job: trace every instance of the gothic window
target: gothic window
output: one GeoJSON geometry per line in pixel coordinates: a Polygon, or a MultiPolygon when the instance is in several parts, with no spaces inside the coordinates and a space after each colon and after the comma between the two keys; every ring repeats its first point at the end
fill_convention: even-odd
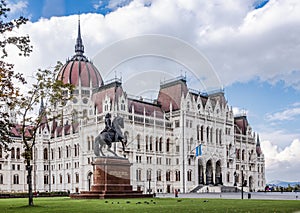
{"type": "Polygon", "coordinates": [[[59,175],[60,183],[61,185],[63,182],[63,178],[61,174],[59,175]]]}
{"type": "Polygon", "coordinates": [[[219,140],[219,136],[218,133],[219,135],[219,130],[217,128],[215,132],[216,132],[216,136],[215,134],[216,138],[216,144],[218,144],[219,143],[218,138],[219,140]]]}
{"type": "Polygon", "coordinates": [[[156,142],[155,146],[156,148],[155,149],[157,153],[159,146],[158,140],[158,137],[156,137],[156,142]]]}
{"type": "Polygon", "coordinates": [[[142,170],[141,169],[137,169],[136,172],[136,179],[137,181],[141,181],[142,180],[141,173],[142,175],[142,170]]]}
{"type": "Polygon", "coordinates": [[[67,183],[71,183],[71,178],[70,174],[67,174],[67,183]]]}
{"type": "Polygon", "coordinates": [[[242,161],[246,160],[245,159],[245,150],[242,150],[242,161]]]}
{"type": "Polygon", "coordinates": [[[137,150],[140,150],[141,146],[140,148],[140,135],[138,133],[137,138],[137,150]]]}
{"type": "Polygon", "coordinates": [[[14,146],[11,150],[11,159],[15,159],[15,149],[14,146]]]}
{"type": "Polygon", "coordinates": [[[170,150],[170,139],[168,137],[166,144],[166,152],[169,152],[170,150]]]}
{"type": "Polygon", "coordinates": [[[75,143],[74,148],[74,154],[76,158],[77,155],[77,145],[75,143]]]}
{"type": "Polygon", "coordinates": [[[2,146],[0,144],[0,158],[2,158],[3,157],[2,152],[2,146]]]}
{"type": "Polygon", "coordinates": [[[175,172],[175,181],[180,181],[180,171],[178,170],[176,171],[175,172]]]}
{"type": "Polygon", "coordinates": [[[79,174],[77,173],[75,173],[75,179],[76,183],[79,183],[79,174]]]}
{"type": "Polygon", "coordinates": [[[72,123],[77,123],[78,121],[78,112],[75,110],[73,110],[72,115],[72,123]]]}
{"type": "Polygon", "coordinates": [[[154,137],[150,136],[149,146],[149,150],[152,151],[153,147],[153,138],[154,137]]]}
{"type": "Polygon", "coordinates": [[[222,142],[222,130],[220,128],[219,133],[219,143],[221,146],[222,142]]]}
{"type": "Polygon", "coordinates": [[[88,146],[88,152],[91,148],[90,139],[89,135],[87,138],[88,146]]]}
{"type": "Polygon", "coordinates": [[[69,156],[69,148],[70,147],[66,146],[66,158],[70,157],[69,156]]]}
{"type": "Polygon", "coordinates": [[[52,179],[52,184],[55,184],[55,176],[53,174],[52,179]]]}
{"type": "Polygon", "coordinates": [[[187,105],[187,111],[191,110],[190,109],[190,102],[188,100],[187,105]]]}
{"type": "Polygon", "coordinates": [[[171,179],[171,173],[168,169],[168,171],[166,171],[166,181],[170,181],[171,179]]]}
{"type": "Polygon", "coordinates": [[[211,128],[207,127],[206,129],[206,133],[207,137],[206,138],[208,144],[209,142],[209,131],[210,133],[209,129],[211,128]]]}
{"type": "Polygon", "coordinates": [[[49,176],[48,175],[44,175],[44,184],[49,184],[49,176]]]}
{"type": "Polygon", "coordinates": [[[61,147],[58,148],[58,154],[60,160],[61,157],[61,147]]]}
{"type": "Polygon", "coordinates": [[[51,159],[54,160],[54,149],[51,149],[51,159]]]}
{"type": "Polygon", "coordinates": [[[13,184],[19,184],[19,177],[16,173],[13,177],[13,184]]]}
{"type": "Polygon", "coordinates": [[[148,181],[151,180],[151,170],[149,168],[147,171],[147,179],[148,181]]]}
{"type": "Polygon", "coordinates": [[[148,134],[145,138],[146,146],[146,151],[148,151],[148,134]]]}
{"type": "Polygon", "coordinates": [[[123,99],[121,102],[121,110],[124,111],[125,111],[125,101],[123,99]]]}
{"type": "Polygon", "coordinates": [[[161,170],[157,170],[157,181],[161,181],[161,170]]]}
{"type": "Polygon", "coordinates": [[[187,171],[187,181],[192,181],[192,170],[188,170],[190,171],[187,171]]]}
{"type": "Polygon", "coordinates": [[[48,160],[48,149],[46,148],[44,148],[43,154],[44,160],[48,160]]]}
{"type": "Polygon", "coordinates": [[[3,184],[3,176],[4,175],[0,174],[0,184],[3,184]]]}
{"type": "Polygon", "coordinates": [[[162,152],[162,136],[159,141],[159,151],[162,152]]]}

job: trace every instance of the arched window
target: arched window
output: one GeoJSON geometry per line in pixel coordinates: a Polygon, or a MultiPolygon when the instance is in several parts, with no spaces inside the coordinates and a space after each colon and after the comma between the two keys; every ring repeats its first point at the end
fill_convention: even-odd
{"type": "Polygon", "coordinates": [[[153,138],[154,137],[150,136],[149,146],[149,150],[152,151],[153,145],[153,138]]]}
{"type": "Polygon", "coordinates": [[[19,184],[19,177],[16,173],[13,177],[13,184],[19,184]]]}
{"type": "Polygon", "coordinates": [[[60,173],[59,178],[60,180],[60,184],[64,183],[63,182],[63,177],[60,173]]]}
{"type": "Polygon", "coordinates": [[[187,173],[187,181],[192,181],[192,170],[188,170],[187,173]]]}
{"type": "Polygon", "coordinates": [[[20,148],[17,148],[16,151],[16,159],[20,159],[20,148]]]}
{"type": "Polygon", "coordinates": [[[76,183],[79,183],[79,174],[77,173],[75,173],[75,179],[76,183]]]}
{"type": "Polygon", "coordinates": [[[207,137],[206,138],[208,144],[209,142],[209,138],[210,128],[208,127],[206,129],[206,133],[207,137]]]}
{"type": "Polygon", "coordinates": [[[242,159],[244,162],[245,158],[245,150],[243,148],[242,153],[242,159]]]}
{"type": "Polygon", "coordinates": [[[55,177],[56,176],[52,175],[52,184],[55,184],[55,177]]]}
{"type": "Polygon", "coordinates": [[[220,128],[219,133],[219,143],[221,146],[222,142],[222,130],[220,128]]]}
{"type": "Polygon", "coordinates": [[[180,181],[180,171],[178,170],[176,171],[175,172],[175,181],[180,181]]]}
{"type": "Polygon", "coordinates": [[[3,176],[4,175],[0,174],[0,184],[3,184],[3,176]]]}
{"type": "Polygon", "coordinates": [[[148,135],[146,135],[145,139],[146,147],[146,151],[148,151],[148,135]]]}
{"type": "Polygon", "coordinates": [[[15,159],[15,149],[14,146],[11,150],[11,159],[15,159]]]}
{"type": "Polygon", "coordinates": [[[147,178],[148,182],[149,180],[153,180],[151,178],[152,175],[150,174],[152,173],[150,168],[149,170],[148,168],[147,173],[147,178]]]}
{"type": "Polygon", "coordinates": [[[55,153],[53,147],[51,150],[51,158],[53,161],[55,157],[55,153]]]}
{"type": "Polygon", "coordinates": [[[137,181],[141,181],[142,179],[142,170],[141,169],[137,169],[136,172],[136,179],[137,181]]]}
{"type": "Polygon", "coordinates": [[[159,151],[162,152],[162,136],[159,141],[159,151]]]}
{"type": "Polygon", "coordinates": [[[74,148],[74,154],[76,158],[77,155],[77,145],[75,143],[74,148]]]}
{"type": "Polygon", "coordinates": [[[49,176],[48,175],[44,175],[44,184],[49,184],[49,176]]]}
{"type": "Polygon", "coordinates": [[[58,148],[58,154],[60,160],[61,157],[61,147],[58,148]]]}
{"type": "Polygon", "coordinates": [[[91,147],[90,138],[88,135],[87,140],[88,145],[87,143],[88,147],[88,151],[90,151],[91,147]]]}
{"type": "Polygon", "coordinates": [[[171,174],[170,170],[167,170],[166,173],[166,181],[171,181],[171,174]]]}
{"type": "Polygon", "coordinates": [[[48,149],[46,148],[44,148],[43,154],[44,160],[48,160],[48,149]]]}
{"type": "Polygon", "coordinates": [[[170,139],[168,137],[166,144],[166,152],[169,152],[170,150],[170,139]]]}
{"type": "Polygon", "coordinates": [[[156,137],[156,141],[155,144],[156,148],[155,149],[157,153],[159,146],[158,140],[158,137],[156,137]]]}
{"type": "Polygon", "coordinates": [[[67,183],[71,183],[71,178],[70,174],[67,174],[67,183]]]}
{"type": "Polygon", "coordinates": [[[161,181],[161,170],[157,170],[157,181],[161,181]]]}
{"type": "Polygon", "coordinates": [[[141,146],[140,148],[140,135],[138,133],[137,138],[137,150],[140,150],[141,146]]]}
{"type": "Polygon", "coordinates": [[[68,159],[69,155],[69,148],[70,147],[66,146],[66,156],[68,159]]]}

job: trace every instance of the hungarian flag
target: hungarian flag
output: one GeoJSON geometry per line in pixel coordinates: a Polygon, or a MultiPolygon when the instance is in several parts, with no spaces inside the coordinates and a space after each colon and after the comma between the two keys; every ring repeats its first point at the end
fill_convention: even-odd
{"type": "Polygon", "coordinates": [[[203,155],[202,154],[202,144],[201,144],[197,146],[196,149],[196,157],[203,155]]]}

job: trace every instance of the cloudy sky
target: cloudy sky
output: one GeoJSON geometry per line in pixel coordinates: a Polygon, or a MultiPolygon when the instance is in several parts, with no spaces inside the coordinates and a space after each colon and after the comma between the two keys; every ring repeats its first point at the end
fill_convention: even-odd
{"type": "MultiPolygon", "coordinates": [[[[160,35],[172,37],[184,42],[199,51],[215,69],[213,75],[217,76],[225,90],[225,95],[228,101],[229,105],[233,107],[236,113],[247,113],[248,119],[254,131],[260,134],[261,144],[266,160],[266,175],[267,181],[277,180],[294,181],[300,181],[300,80],[300,1],[296,0],[208,0],[104,0],[8,0],[9,5],[12,9],[9,18],[22,15],[30,19],[27,25],[15,33],[29,34],[33,47],[33,52],[29,58],[23,59],[11,53],[10,58],[15,65],[16,70],[29,76],[38,68],[52,68],[58,60],[63,62],[74,54],[74,46],[77,35],[78,14],[80,14],[82,36],[86,55],[93,60],[105,47],[120,40],[142,35],[160,35]]],[[[188,73],[184,67],[168,60],[149,57],[135,59],[135,64],[144,64],[138,68],[148,71],[171,72],[167,76],[177,76],[188,73]],[[164,71],[165,67],[172,67],[172,71],[164,71]],[[155,62],[161,66],[147,65],[155,62]]],[[[114,74],[118,76],[126,76],[126,70],[137,71],[128,63],[122,63],[114,74]]],[[[193,84],[194,89],[203,89],[193,84]]],[[[103,76],[107,81],[110,76],[103,76]]],[[[200,76],[202,71],[196,71],[200,76]]]]}

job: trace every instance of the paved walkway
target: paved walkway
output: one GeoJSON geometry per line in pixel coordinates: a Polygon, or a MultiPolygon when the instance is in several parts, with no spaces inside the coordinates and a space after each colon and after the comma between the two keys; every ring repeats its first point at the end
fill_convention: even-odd
{"type": "MultiPolygon", "coordinates": [[[[255,192],[247,193],[249,192],[244,192],[244,196],[243,194],[244,199],[248,199],[249,196],[251,200],[252,199],[260,199],[279,200],[299,200],[300,202],[300,192],[282,192],[284,193],[278,192],[255,192]]],[[[238,193],[194,193],[180,194],[180,192],[178,198],[212,198],[233,199],[241,199],[241,192],[236,192],[238,193]]],[[[174,194],[156,194],[156,197],[165,198],[170,198],[174,197],[174,194]]]]}

